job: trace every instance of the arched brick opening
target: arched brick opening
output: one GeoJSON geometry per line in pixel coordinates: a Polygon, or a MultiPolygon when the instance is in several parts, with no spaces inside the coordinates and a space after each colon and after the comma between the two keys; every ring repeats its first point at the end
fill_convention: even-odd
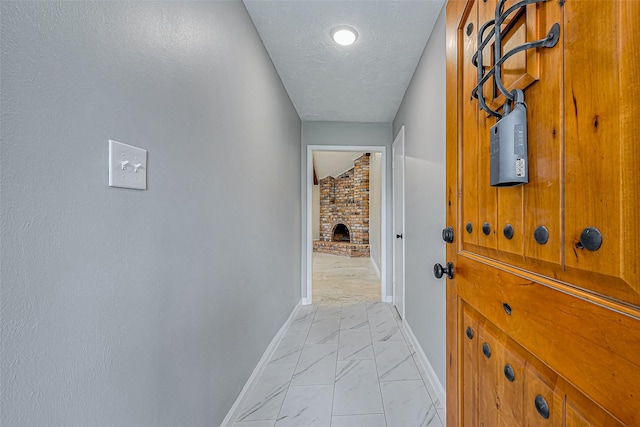
{"type": "Polygon", "coordinates": [[[351,241],[350,237],[350,233],[348,227],[342,223],[338,223],[334,228],[332,234],[332,241],[337,242],[349,242],[351,241]]]}

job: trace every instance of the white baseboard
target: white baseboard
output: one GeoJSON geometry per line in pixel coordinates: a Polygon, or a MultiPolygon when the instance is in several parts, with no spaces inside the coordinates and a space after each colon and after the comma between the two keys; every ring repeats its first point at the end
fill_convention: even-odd
{"type": "Polygon", "coordinates": [[[406,333],[406,336],[409,340],[415,349],[418,360],[422,366],[427,378],[436,394],[443,407],[445,407],[445,414],[446,412],[446,396],[445,389],[436,374],[424,351],[418,341],[406,320],[403,320],[403,327],[406,333]]]}
{"type": "Polygon", "coordinates": [[[312,302],[311,298],[302,298],[301,301],[301,305],[308,305],[312,304],[312,302]]]}
{"type": "Polygon", "coordinates": [[[285,334],[290,325],[295,318],[302,304],[298,303],[294,308],[287,320],[276,334],[259,361],[257,365],[221,424],[220,427],[231,427],[233,424],[238,414],[240,408],[240,404],[245,396],[249,394],[253,389],[259,377],[263,372],[285,334]]]}
{"type": "Polygon", "coordinates": [[[391,303],[393,303],[393,296],[384,296],[381,298],[382,302],[391,303]]]}

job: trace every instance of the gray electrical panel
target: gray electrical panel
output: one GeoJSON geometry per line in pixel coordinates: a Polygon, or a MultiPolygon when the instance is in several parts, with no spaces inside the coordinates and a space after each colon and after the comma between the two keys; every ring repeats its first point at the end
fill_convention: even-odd
{"type": "Polygon", "coordinates": [[[509,101],[505,105],[505,114],[490,130],[490,185],[500,187],[514,186],[528,183],[527,129],[527,114],[523,91],[516,90],[513,109],[509,111],[509,101]]]}

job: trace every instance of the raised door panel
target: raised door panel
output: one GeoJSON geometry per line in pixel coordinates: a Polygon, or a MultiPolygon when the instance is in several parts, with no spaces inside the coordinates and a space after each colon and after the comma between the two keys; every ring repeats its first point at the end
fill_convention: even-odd
{"type": "Polygon", "coordinates": [[[624,160],[624,165],[620,170],[620,185],[617,190],[619,191],[621,215],[621,240],[618,246],[622,255],[619,259],[621,272],[620,276],[633,297],[630,301],[634,301],[635,305],[640,305],[640,269],[640,199],[640,145],[637,137],[640,133],[640,104],[636,100],[640,93],[640,80],[636,72],[629,71],[640,69],[640,38],[637,31],[640,26],[640,2],[634,1],[623,1],[618,5],[619,11],[617,25],[625,30],[619,33],[620,59],[619,70],[625,70],[619,73],[620,98],[625,99],[624,105],[620,110],[620,158],[624,160]]]}
{"type": "Polygon", "coordinates": [[[524,414],[523,425],[527,427],[561,427],[564,425],[563,394],[556,389],[557,375],[531,358],[525,369],[525,385],[524,389],[523,414],[524,414]]]}
{"type": "Polygon", "coordinates": [[[595,426],[610,427],[622,427],[623,425],[597,405],[583,396],[578,394],[567,395],[565,401],[565,427],[591,427],[595,426]]]}
{"type": "MultiPolygon", "coordinates": [[[[477,180],[477,189],[476,196],[478,209],[478,225],[476,233],[478,237],[478,247],[497,250],[497,189],[490,186],[490,128],[496,123],[496,119],[478,108],[478,104],[475,100],[470,107],[475,110],[477,119],[477,133],[475,137],[477,144],[477,159],[478,163],[477,180]]],[[[491,10],[487,2],[477,2],[478,12],[478,26],[471,36],[477,40],[480,27],[491,18],[491,10]]],[[[483,64],[477,64],[487,67],[491,64],[493,46],[491,43],[483,49],[483,64]]],[[[477,84],[477,70],[474,66],[476,77],[473,84],[477,84]]],[[[491,98],[494,94],[487,94],[491,98]]]]}
{"type": "Polygon", "coordinates": [[[522,426],[524,397],[525,371],[526,362],[522,352],[517,351],[506,336],[503,339],[508,343],[497,350],[496,354],[496,358],[498,378],[499,413],[498,426],[507,427],[522,426]]]}
{"type": "Polygon", "coordinates": [[[463,336],[461,339],[463,345],[462,387],[463,417],[461,424],[466,427],[474,427],[478,426],[478,347],[478,321],[475,314],[471,312],[468,306],[462,303],[463,320],[461,332],[463,336]]]}
{"type": "MultiPolygon", "coordinates": [[[[496,222],[493,225],[497,250],[502,253],[511,254],[521,259],[524,254],[524,228],[523,207],[524,199],[523,186],[494,189],[496,201],[494,215],[486,215],[496,222]],[[505,230],[506,226],[513,232],[505,237],[505,230]]],[[[537,79],[538,61],[537,52],[530,51],[520,53],[507,60],[502,67],[503,82],[509,90],[517,88],[524,90],[537,79]]],[[[526,13],[520,13],[504,25],[509,27],[502,49],[506,52],[516,44],[522,42],[531,37],[531,32],[537,21],[535,17],[535,6],[527,8],[526,13]]],[[[480,22],[486,22],[494,18],[497,0],[489,0],[479,5],[480,22]]],[[[481,133],[484,133],[484,139],[488,138],[490,127],[496,123],[496,118],[480,112],[481,133]]],[[[489,70],[495,59],[494,49],[496,43],[490,43],[483,51],[484,68],[489,70]]],[[[491,108],[498,110],[504,102],[504,96],[499,92],[488,93],[486,100],[491,108]]],[[[493,87],[493,77],[487,81],[487,88],[493,87]]],[[[509,7],[513,2],[509,1],[505,7],[509,7]]],[[[485,164],[485,168],[489,169],[489,164],[485,164]]]]}
{"type": "Polygon", "coordinates": [[[590,2],[569,0],[565,5],[565,50],[564,71],[567,87],[564,94],[565,136],[565,248],[567,272],[574,284],[588,290],[629,303],[640,305],[640,280],[638,246],[640,227],[639,197],[640,171],[637,124],[640,111],[636,97],[640,91],[636,70],[640,67],[639,42],[636,30],[640,24],[640,2],[624,0],[590,2]],[[599,233],[600,247],[585,245],[580,236],[586,236],[595,245],[599,233]],[[585,42],[585,34],[598,34],[585,42]],[[635,117],[635,124],[631,124],[630,116],[635,117]],[[583,19],[592,15],[598,19],[583,19]]]}
{"type": "MultiPolygon", "coordinates": [[[[539,71],[538,65],[539,53],[536,49],[519,53],[506,60],[501,67],[502,82],[508,90],[518,89],[525,90],[538,79],[539,71]]],[[[502,51],[506,52],[515,47],[530,40],[536,39],[540,30],[537,7],[534,3],[507,18],[503,25],[505,35],[502,43],[502,51]]],[[[486,22],[494,18],[497,0],[483,0],[483,4],[479,5],[481,22],[486,22]]],[[[504,95],[499,91],[488,94],[487,102],[494,109],[499,109],[505,101],[504,95]]],[[[490,59],[485,65],[490,65],[495,58],[495,43],[490,43],[487,47],[486,58],[490,59]]],[[[515,5],[519,0],[506,0],[504,7],[504,11],[515,5]]]]}
{"type": "Polygon", "coordinates": [[[479,425],[490,426],[496,426],[498,421],[499,399],[498,395],[496,354],[500,346],[497,336],[487,329],[486,323],[479,325],[478,340],[478,417],[479,425]]]}
{"type": "MultiPolygon", "coordinates": [[[[563,232],[562,225],[562,119],[562,74],[557,71],[562,64],[563,28],[561,28],[559,41],[555,47],[538,49],[539,59],[539,80],[524,91],[527,108],[528,144],[529,158],[529,183],[523,186],[524,196],[524,203],[523,207],[525,222],[524,226],[525,260],[517,262],[519,266],[552,275],[551,271],[561,269],[563,232]],[[548,232],[548,240],[541,244],[535,238],[536,229],[543,226],[548,232]]],[[[547,32],[555,23],[562,22],[562,9],[557,2],[546,2],[537,6],[538,31],[535,39],[545,38],[547,32]]]]}
{"type": "MultiPolygon", "coordinates": [[[[478,114],[476,103],[468,97],[460,101],[461,115],[461,120],[464,124],[461,131],[461,170],[466,172],[461,175],[462,193],[462,220],[465,231],[462,235],[464,243],[478,245],[478,233],[480,229],[478,222],[478,202],[477,198],[478,180],[478,142],[477,138],[478,114]]],[[[459,36],[460,73],[461,92],[470,94],[477,82],[477,71],[472,62],[472,57],[477,48],[475,32],[478,26],[477,7],[474,0],[467,2],[466,9],[458,28],[459,36]]]]}
{"type": "MultiPolygon", "coordinates": [[[[457,36],[460,79],[458,106],[460,110],[459,173],[462,213],[458,228],[462,236],[461,249],[522,267],[535,260],[540,260],[539,267],[548,270],[551,276],[554,269],[561,269],[562,257],[561,161],[562,75],[556,72],[562,57],[561,40],[556,48],[520,53],[509,59],[502,68],[508,77],[506,83],[508,87],[525,89],[525,97],[529,110],[536,118],[529,123],[529,184],[523,187],[497,188],[490,186],[490,129],[497,120],[480,109],[477,101],[469,97],[477,82],[477,70],[472,61],[478,45],[478,32],[480,27],[494,16],[496,0],[468,2],[458,28],[457,36]],[[549,234],[548,240],[542,244],[533,239],[537,227],[545,227],[549,234]],[[505,235],[504,230],[508,226],[513,229],[513,236],[505,235]],[[540,73],[545,73],[545,79],[537,80],[540,73]]],[[[542,38],[553,24],[561,21],[561,9],[556,5],[530,5],[523,12],[514,16],[505,26],[508,30],[502,44],[505,52],[517,43],[542,38]]],[[[483,68],[490,67],[494,57],[493,46],[490,42],[483,50],[483,68]]],[[[484,98],[497,109],[502,106],[495,102],[505,98],[488,92],[492,84],[486,84],[484,98]]]]}

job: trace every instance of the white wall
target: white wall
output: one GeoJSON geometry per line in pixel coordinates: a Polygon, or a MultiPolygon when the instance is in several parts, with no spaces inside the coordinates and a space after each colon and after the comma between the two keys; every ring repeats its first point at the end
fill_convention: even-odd
{"type": "MultiPolygon", "coordinates": [[[[391,195],[391,166],[390,157],[392,138],[392,123],[361,123],[339,122],[302,122],[301,183],[302,181],[302,201],[306,200],[307,186],[307,146],[314,145],[359,146],[387,146],[386,177],[386,187],[387,195],[391,195]]],[[[307,253],[306,236],[303,232],[301,262],[302,266],[301,279],[303,286],[302,298],[307,298],[306,291],[307,270],[306,265],[307,253]]],[[[391,245],[387,245],[387,284],[392,283],[392,271],[390,263],[391,257],[391,245]]],[[[391,219],[392,213],[390,204],[387,204],[387,230],[391,230],[391,219]]],[[[302,222],[306,224],[307,212],[306,206],[303,202],[302,211],[302,222]]],[[[392,289],[388,289],[388,296],[391,296],[392,289]]]]}
{"type": "Polygon", "coordinates": [[[370,249],[370,255],[372,260],[380,273],[381,269],[381,166],[381,153],[372,153],[370,159],[370,181],[369,194],[370,198],[369,203],[370,208],[369,223],[370,249]]]}
{"type": "Polygon", "coordinates": [[[424,350],[441,383],[445,385],[446,373],[446,345],[445,302],[446,280],[435,280],[432,271],[433,264],[445,262],[445,244],[441,238],[441,231],[445,226],[445,150],[446,146],[445,133],[445,13],[443,8],[393,124],[395,134],[405,125],[405,153],[406,157],[405,176],[405,249],[406,319],[424,350]]]}
{"type": "Polygon", "coordinates": [[[320,236],[319,230],[320,226],[320,185],[313,185],[312,188],[313,193],[312,196],[313,197],[312,202],[313,211],[312,218],[312,236],[313,240],[319,240],[320,236]]]}
{"type": "Polygon", "coordinates": [[[300,299],[300,121],[241,2],[0,2],[0,14],[2,32],[0,75],[1,90],[0,227],[1,424],[6,427],[91,426],[219,426],[268,344],[300,299]],[[116,189],[107,186],[108,138],[148,149],[148,191],[116,189]]]}

